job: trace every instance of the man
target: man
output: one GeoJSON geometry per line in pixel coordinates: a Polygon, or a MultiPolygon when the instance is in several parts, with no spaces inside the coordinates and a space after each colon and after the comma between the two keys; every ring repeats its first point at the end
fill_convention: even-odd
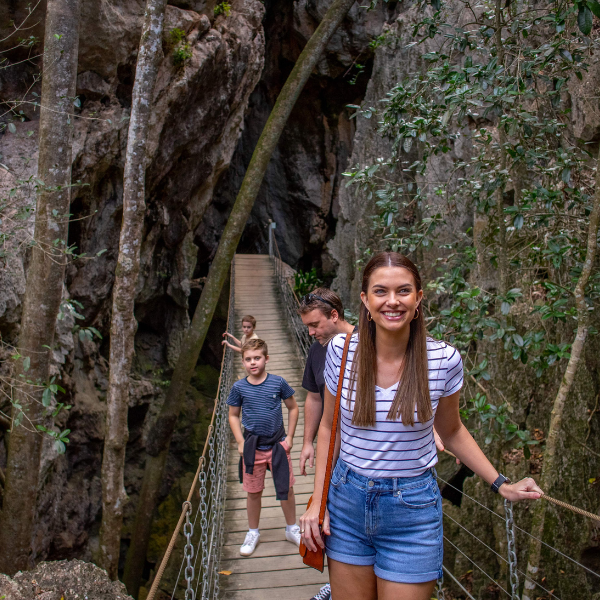
{"type": "MultiPolygon", "coordinates": [[[[340,333],[351,334],[354,330],[354,326],[347,322],[344,317],[344,309],[340,298],[336,293],[326,288],[317,288],[311,293],[303,297],[300,302],[299,312],[304,325],[308,326],[309,334],[317,340],[310,347],[304,372],[302,387],[307,390],[304,413],[305,419],[302,451],[300,457],[300,471],[302,475],[306,475],[306,462],[312,468],[314,464],[315,453],[314,442],[323,412],[325,380],[324,376],[325,362],[328,342],[336,335],[340,333]]],[[[311,600],[330,600],[331,596],[330,584],[326,584],[311,600]]]]}

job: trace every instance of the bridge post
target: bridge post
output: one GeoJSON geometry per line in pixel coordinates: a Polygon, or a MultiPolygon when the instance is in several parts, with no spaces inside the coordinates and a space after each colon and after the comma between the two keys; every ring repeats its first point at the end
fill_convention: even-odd
{"type": "Polygon", "coordinates": [[[273,258],[274,252],[274,244],[273,244],[276,225],[276,222],[270,222],[269,225],[269,256],[273,258]]]}

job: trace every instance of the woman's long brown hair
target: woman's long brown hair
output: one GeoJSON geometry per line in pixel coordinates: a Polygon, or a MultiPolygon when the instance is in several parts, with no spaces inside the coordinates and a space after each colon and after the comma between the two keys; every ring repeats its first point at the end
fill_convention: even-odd
{"type": "MultiPolygon", "coordinates": [[[[400,383],[387,417],[388,421],[401,419],[405,425],[414,425],[415,405],[419,422],[424,423],[431,419],[433,415],[429,390],[427,350],[427,333],[422,310],[418,310],[418,316],[410,322],[410,335],[400,375],[400,383]]],[[[374,321],[369,321],[367,308],[361,303],[359,318],[359,340],[352,364],[350,379],[350,390],[356,390],[356,395],[352,423],[357,426],[369,427],[376,424],[376,409],[375,392],[377,368],[376,342],[376,327],[374,321]]],[[[372,257],[365,268],[362,281],[362,292],[368,293],[370,279],[375,270],[382,267],[400,267],[409,271],[413,277],[417,292],[422,289],[420,274],[412,261],[402,254],[391,252],[381,252],[372,257]]]]}

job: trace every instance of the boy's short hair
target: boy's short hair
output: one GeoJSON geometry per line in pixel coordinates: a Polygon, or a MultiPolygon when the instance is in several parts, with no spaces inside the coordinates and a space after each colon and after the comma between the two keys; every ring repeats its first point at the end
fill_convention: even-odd
{"type": "Polygon", "coordinates": [[[253,328],[256,328],[256,319],[252,316],[250,315],[246,315],[242,317],[242,323],[247,322],[251,323],[253,328]]]}
{"type": "Polygon", "coordinates": [[[268,355],[268,348],[267,344],[263,339],[254,338],[247,341],[241,348],[241,354],[243,359],[244,354],[246,351],[257,350],[261,351],[266,358],[268,355]]]}
{"type": "Polygon", "coordinates": [[[316,309],[320,310],[328,319],[331,318],[333,310],[336,310],[340,319],[344,321],[344,309],[341,299],[336,293],[329,289],[324,287],[320,287],[315,289],[301,298],[298,313],[302,315],[306,314],[316,309]]]}

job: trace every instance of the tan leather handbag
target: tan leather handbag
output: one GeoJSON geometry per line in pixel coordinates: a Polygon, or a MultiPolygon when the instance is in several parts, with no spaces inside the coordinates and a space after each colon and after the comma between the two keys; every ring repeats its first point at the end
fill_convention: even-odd
{"type": "MultiPolygon", "coordinates": [[[[352,333],[347,334],[342,356],[337,392],[330,438],[328,455],[319,515],[319,527],[321,531],[324,519],[333,465],[333,457],[336,439],[343,382],[349,346],[352,335],[352,333]]],[[[307,548],[301,539],[299,551],[303,559],[303,563],[321,572],[324,570],[324,550],[314,541],[317,547],[317,551],[312,551],[307,548]]],[[[312,495],[307,504],[307,510],[312,502],[312,495]]]]}

